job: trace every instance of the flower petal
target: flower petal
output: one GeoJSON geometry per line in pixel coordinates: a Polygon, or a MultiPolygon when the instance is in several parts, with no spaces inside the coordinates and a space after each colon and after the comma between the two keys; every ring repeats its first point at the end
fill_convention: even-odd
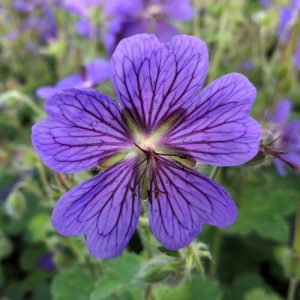
{"type": "Polygon", "coordinates": [[[282,138],[283,146],[293,151],[300,152],[300,120],[298,119],[296,120],[294,120],[288,123],[284,131],[283,137],[282,138]]]}
{"type": "Polygon", "coordinates": [[[180,31],[174,26],[170,23],[165,21],[160,20],[155,23],[155,25],[154,32],[153,32],[160,42],[167,42],[180,33],[180,31]]]}
{"type": "Polygon", "coordinates": [[[280,159],[276,158],[274,158],[274,162],[276,169],[280,176],[282,176],[282,177],[286,175],[285,165],[280,159]]]}
{"type": "Polygon", "coordinates": [[[109,61],[101,59],[93,59],[95,60],[91,61],[87,67],[87,76],[89,81],[91,81],[92,85],[98,84],[103,82],[111,78],[111,65],[109,61]]]}
{"type": "Polygon", "coordinates": [[[278,32],[277,32],[280,43],[285,44],[286,44],[289,38],[291,30],[290,25],[290,23],[293,17],[293,11],[291,8],[287,7],[283,7],[280,12],[278,28],[278,32]]]}
{"type": "Polygon", "coordinates": [[[114,257],[120,254],[126,246],[134,232],[137,224],[140,212],[140,188],[133,190],[134,183],[137,178],[137,173],[134,168],[135,160],[125,160],[115,165],[111,168],[93,178],[86,181],[73,188],[62,196],[55,206],[52,216],[52,224],[59,233],[68,236],[86,234],[88,247],[92,255],[99,258],[107,258],[114,257]]]}
{"type": "Polygon", "coordinates": [[[259,124],[253,119],[248,116],[251,107],[255,99],[256,91],[254,87],[244,75],[233,73],[224,76],[218,79],[213,82],[201,92],[196,103],[187,110],[185,119],[181,122],[178,119],[178,125],[167,134],[162,142],[163,147],[171,148],[178,152],[186,153],[200,163],[218,166],[228,166],[239,165],[251,159],[257,154],[261,138],[261,129],[259,124]]]}
{"type": "Polygon", "coordinates": [[[292,109],[292,104],[290,100],[288,99],[283,99],[279,101],[274,112],[272,116],[272,121],[275,123],[283,126],[287,121],[292,109]]]}
{"type": "Polygon", "coordinates": [[[226,227],[232,224],[235,220],[237,216],[237,209],[231,198],[222,187],[207,177],[191,169],[185,167],[177,163],[169,161],[165,159],[160,159],[156,172],[156,187],[153,178],[149,180],[149,191],[150,197],[149,210],[149,220],[152,231],[157,238],[167,249],[174,250],[187,246],[201,232],[202,224],[206,223],[220,227],[226,227]]]}
{"type": "Polygon", "coordinates": [[[183,0],[166,0],[162,5],[162,9],[161,13],[172,19],[181,20],[188,20],[192,18],[193,14],[193,8],[189,1],[183,0]]]}
{"type": "Polygon", "coordinates": [[[172,40],[165,44],[161,44],[154,35],[141,34],[122,40],[116,49],[112,58],[114,86],[117,94],[122,103],[129,112],[134,120],[147,131],[151,131],[175,112],[191,104],[195,94],[202,85],[206,77],[208,61],[208,53],[206,45],[198,38],[187,36],[175,36],[172,40]]]}
{"type": "Polygon", "coordinates": [[[35,149],[38,153],[45,164],[54,170],[67,173],[73,173],[87,169],[97,165],[97,163],[106,159],[114,155],[127,148],[131,143],[129,136],[128,130],[123,120],[120,112],[114,101],[94,90],[85,90],[69,89],[57,93],[49,98],[45,105],[49,117],[33,126],[32,131],[32,142],[35,149]]]}

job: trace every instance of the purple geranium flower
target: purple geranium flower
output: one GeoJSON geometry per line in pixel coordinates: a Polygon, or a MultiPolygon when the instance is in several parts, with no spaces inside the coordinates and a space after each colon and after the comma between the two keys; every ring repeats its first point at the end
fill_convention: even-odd
{"type": "MultiPolygon", "coordinates": [[[[297,17],[300,11],[300,1],[298,0],[292,0],[290,6],[283,7],[281,10],[280,15],[278,27],[278,38],[280,43],[284,45],[287,43],[290,37],[291,33],[291,29],[297,19],[297,17]]],[[[299,71],[300,69],[300,39],[298,39],[296,46],[294,60],[294,65],[299,71]]]]}
{"type": "Polygon", "coordinates": [[[300,120],[294,120],[290,122],[287,122],[292,109],[292,105],[289,99],[284,99],[279,101],[277,106],[270,118],[270,127],[265,133],[267,141],[267,145],[263,145],[262,151],[273,156],[275,165],[278,172],[282,177],[286,174],[284,166],[287,165],[291,167],[292,169],[297,170],[300,168],[300,120]]]}
{"type": "Polygon", "coordinates": [[[128,1],[120,0],[111,0],[105,2],[105,14],[112,17],[112,21],[108,23],[108,31],[105,38],[105,43],[109,53],[112,54],[116,46],[121,39],[140,33],[152,33],[156,35],[161,42],[166,42],[171,38],[179,33],[177,28],[171,24],[172,20],[182,21],[191,19],[193,15],[193,8],[188,0],[132,0],[128,1]]]}
{"type": "Polygon", "coordinates": [[[44,0],[34,0],[24,1],[16,0],[13,4],[13,8],[18,11],[28,15],[25,19],[22,24],[22,30],[24,31],[31,30],[35,32],[42,43],[44,43],[56,37],[57,29],[55,16],[52,9],[52,6],[57,5],[57,2],[44,0]],[[32,14],[33,10],[37,12],[37,16],[32,14]]]}
{"type": "Polygon", "coordinates": [[[206,45],[199,39],[191,36],[177,36],[167,43],[161,44],[154,35],[141,34],[121,41],[112,58],[113,80],[118,102],[94,90],[83,90],[71,89],[57,93],[48,99],[45,105],[48,117],[34,126],[32,130],[32,142],[44,163],[58,172],[75,173],[98,165],[105,170],[98,175],[78,185],[63,195],[54,208],[52,223],[58,232],[64,235],[86,235],[89,251],[96,257],[105,258],[117,256],[125,248],[136,228],[140,213],[141,199],[148,198],[148,210],[150,226],[154,235],[167,249],[174,250],[187,246],[200,233],[204,222],[222,228],[232,224],[237,216],[237,208],[225,189],[206,176],[192,169],[196,162],[218,166],[233,166],[242,164],[254,157],[259,149],[261,132],[260,125],[248,115],[257,91],[244,75],[236,73],[229,74],[217,79],[199,93],[206,77],[208,66],[208,53],[206,45]]]}
{"type": "Polygon", "coordinates": [[[64,89],[71,88],[90,88],[107,80],[111,78],[111,69],[110,62],[100,59],[95,59],[87,66],[85,70],[80,74],[79,73],[70,75],[63,79],[53,86],[45,86],[41,87],[36,90],[36,95],[43,99],[47,99],[56,92],[64,89]]]}
{"type": "Polygon", "coordinates": [[[81,37],[88,38],[93,38],[99,35],[99,31],[96,25],[92,20],[92,16],[98,11],[100,14],[99,8],[101,4],[102,4],[104,0],[84,0],[86,1],[78,0],[64,0],[63,8],[68,11],[79,16],[80,18],[75,27],[77,32],[81,37]]]}

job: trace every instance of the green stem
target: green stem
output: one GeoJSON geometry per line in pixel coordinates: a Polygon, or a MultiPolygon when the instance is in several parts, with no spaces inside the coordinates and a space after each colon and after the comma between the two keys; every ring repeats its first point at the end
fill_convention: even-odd
{"type": "Polygon", "coordinates": [[[195,12],[193,20],[193,35],[197,37],[199,37],[200,36],[199,25],[200,20],[199,15],[199,10],[198,12],[199,8],[199,0],[194,0],[193,3],[195,12]]]}
{"type": "Polygon", "coordinates": [[[216,277],[217,275],[219,260],[219,256],[221,248],[222,242],[222,236],[219,230],[217,229],[215,229],[213,244],[213,249],[212,253],[213,261],[210,266],[210,272],[209,272],[212,277],[216,277]]]}
{"type": "MultiPolygon", "coordinates": [[[[219,255],[221,247],[222,241],[222,236],[219,230],[220,229],[214,229],[215,231],[214,233],[212,257],[213,257],[213,262],[211,263],[210,270],[210,274],[214,277],[216,277],[217,273],[219,259],[219,255]]],[[[214,167],[210,175],[211,180],[215,180],[217,177],[221,168],[219,167],[214,167]]]]}
{"type": "Polygon", "coordinates": [[[213,167],[213,168],[209,177],[213,180],[215,180],[217,177],[220,170],[220,167],[215,167],[217,166],[213,167]]]}
{"type": "Polygon", "coordinates": [[[51,202],[53,201],[52,195],[51,191],[49,187],[50,185],[47,179],[46,173],[44,167],[40,161],[38,159],[36,166],[40,177],[42,182],[43,187],[46,193],[46,194],[51,202]]]}
{"type": "MultiPolygon", "coordinates": [[[[209,78],[208,82],[210,82],[216,78],[223,54],[224,48],[225,50],[225,45],[224,36],[228,28],[227,24],[229,19],[229,15],[225,9],[221,18],[218,35],[216,49],[216,51],[213,57],[213,59],[210,67],[210,71],[209,78]]],[[[229,0],[228,6],[230,6],[230,2],[229,0]]]]}
{"type": "Polygon", "coordinates": [[[288,292],[287,300],[296,300],[296,295],[298,280],[298,278],[291,278],[289,283],[289,287],[288,292]]]}
{"type": "Polygon", "coordinates": [[[18,100],[19,100],[26,105],[34,112],[38,115],[42,117],[46,116],[45,115],[45,112],[29,97],[17,91],[10,91],[1,95],[0,100],[0,102],[6,103],[4,102],[9,101],[10,98],[14,98],[18,100]]]}

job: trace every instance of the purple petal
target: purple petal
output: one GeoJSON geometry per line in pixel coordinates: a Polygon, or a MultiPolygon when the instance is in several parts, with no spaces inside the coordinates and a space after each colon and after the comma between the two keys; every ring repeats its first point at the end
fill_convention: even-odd
{"type": "Polygon", "coordinates": [[[300,120],[294,120],[290,122],[289,122],[284,131],[283,140],[284,145],[286,145],[295,151],[300,151],[300,120]]]}
{"type": "Polygon", "coordinates": [[[90,82],[94,85],[101,83],[111,78],[111,66],[110,62],[105,60],[99,59],[94,59],[87,67],[87,77],[90,82]]]}
{"type": "Polygon", "coordinates": [[[284,177],[286,175],[285,164],[280,160],[276,158],[274,158],[274,163],[277,171],[280,176],[284,177]]]}
{"type": "Polygon", "coordinates": [[[133,16],[137,16],[145,12],[146,7],[145,4],[144,0],[132,0],[128,1],[120,0],[108,0],[110,1],[105,1],[104,10],[104,12],[106,16],[115,17],[133,16]]]}
{"type": "Polygon", "coordinates": [[[161,13],[167,16],[172,19],[181,20],[183,20],[182,21],[191,19],[193,16],[193,8],[189,1],[187,0],[165,0],[163,4],[162,5],[162,9],[161,13]]]}
{"type": "Polygon", "coordinates": [[[291,168],[295,171],[299,170],[300,168],[300,153],[298,154],[291,152],[282,152],[284,153],[279,153],[277,154],[275,160],[274,158],[275,165],[280,175],[283,176],[285,175],[285,172],[283,163],[290,167],[291,168]]]}
{"type": "Polygon", "coordinates": [[[201,92],[197,98],[197,102],[187,110],[185,119],[175,128],[168,133],[162,142],[163,146],[190,155],[200,163],[218,166],[230,166],[239,165],[251,159],[257,154],[261,138],[261,129],[259,124],[253,119],[248,116],[251,107],[255,99],[256,94],[256,90],[246,77],[237,73],[232,73],[219,78],[213,82],[201,92]]]}
{"type": "Polygon", "coordinates": [[[281,125],[283,126],[287,121],[292,109],[292,104],[290,100],[288,99],[283,99],[278,102],[274,112],[272,116],[271,121],[279,125],[281,125]]]}
{"type": "Polygon", "coordinates": [[[300,8],[300,0],[291,0],[291,6],[293,10],[298,10],[299,12],[300,8]]]}
{"type": "Polygon", "coordinates": [[[41,87],[36,90],[36,94],[39,98],[46,99],[53,95],[57,90],[55,87],[51,86],[45,86],[41,87]]]}
{"type": "Polygon", "coordinates": [[[208,58],[208,54],[206,46],[200,39],[188,36],[176,36],[169,42],[165,44],[161,44],[155,36],[143,34],[134,36],[121,41],[116,49],[112,59],[113,67],[113,77],[115,89],[118,96],[122,103],[129,112],[134,120],[146,130],[150,131],[175,112],[184,107],[189,106],[194,99],[195,94],[203,84],[207,72],[208,58]]]}
{"type": "Polygon", "coordinates": [[[77,21],[75,26],[76,28],[76,30],[79,35],[80,36],[84,38],[92,38],[96,36],[96,29],[93,24],[89,19],[82,18],[78,21],[77,21]]]}
{"type": "Polygon", "coordinates": [[[271,4],[271,0],[259,0],[259,2],[261,5],[262,6],[266,8],[270,7],[272,3],[271,4]]]}
{"type": "Polygon", "coordinates": [[[73,173],[87,169],[95,166],[102,161],[128,148],[131,144],[126,126],[123,121],[120,111],[112,99],[93,90],[84,90],[68,89],[55,94],[46,102],[45,107],[49,117],[33,126],[32,131],[32,143],[44,163],[49,167],[60,172],[73,173]]]}
{"type": "Polygon", "coordinates": [[[300,70],[300,40],[299,38],[297,42],[296,49],[294,59],[294,64],[296,68],[296,69],[300,70]]]}
{"type": "Polygon", "coordinates": [[[179,34],[180,33],[178,29],[171,24],[167,22],[163,21],[157,21],[155,25],[155,29],[153,33],[154,33],[161,43],[162,42],[167,42],[173,37],[179,34]]]}
{"type": "Polygon", "coordinates": [[[84,82],[82,77],[78,74],[72,74],[59,81],[56,85],[52,86],[45,86],[41,87],[36,90],[36,95],[41,98],[46,100],[48,98],[58,91],[69,88],[78,87],[82,86],[84,82]]]}
{"type": "Polygon", "coordinates": [[[37,1],[29,0],[30,1],[19,0],[15,0],[13,3],[13,8],[18,11],[24,13],[32,12],[36,7],[38,5],[37,1]]]}
{"type": "Polygon", "coordinates": [[[56,88],[59,90],[76,87],[76,86],[80,86],[83,82],[83,79],[81,75],[77,74],[73,74],[71,75],[70,75],[61,80],[56,84],[56,88]]]}
{"type": "Polygon", "coordinates": [[[191,169],[165,159],[160,159],[156,172],[156,187],[153,178],[149,182],[150,200],[149,207],[149,222],[153,233],[160,242],[169,250],[175,250],[187,246],[194,238],[200,234],[203,223],[207,223],[216,226],[224,228],[232,224],[235,220],[237,216],[237,209],[231,198],[222,187],[207,177],[191,169]],[[158,190],[158,196],[156,195],[158,190]]]}
{"type": "Polygon", "coordinates": [[[293,10],[288,7],[285,7],[281,9],[279,20],[278,29],[278,36],[279,40],[282,44],[286,44],[288,40],[290,35],[290,31],[289,24],[293,17],[293,10]]]}
{"type": "Polygon", "coordinates": [[[134,166],[135,160],[125,160],[115,165],[111,168],[97,176],[84,182],[73,188],[62,196],[55,206],[52,216],[52,225],[60,234],[68,236],[79,235],[86,235],[88,248],[92,255],[99,258],[109,258],[117,256],[123,251],[133,234],[137,224],[140,212],[140,189],[132,190],[137,177],[134,166]]]}
{"type": "Polygon", "coordinates": [[[84,17],[88,17],[90,13],[100,5],[103,1],[104,0],[64,0],[64,8],[70,12],[84,17]]]}

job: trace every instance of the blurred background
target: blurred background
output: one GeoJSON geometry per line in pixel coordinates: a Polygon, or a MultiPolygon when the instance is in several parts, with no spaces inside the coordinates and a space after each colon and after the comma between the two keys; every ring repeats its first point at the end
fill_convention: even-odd
{"type": "MultiPolygon", "coordinates": [[[[205,226],[202,234],[193,245],[195,252],[188,249],[172,252],[164,250],[150,233],[145,216],[141,220],[139,227],[127,249],[120,257],[110,260],[97,260],[88,254],[83,237],[63,237],[56,233],[50,223],[51,212],[57,199],[72,186],[98,172],[98,170],[68,176],[53,172],[43,165],[31,145],[31,128],[34,123],[44,118],[43,102],[51,95],[62,88],[95,88],[114,97],[111,81],[110,58],[119,40],[134,34],[146,32],[156,34],[162,42],[179,33],[197,36],[207,43],[211,55],[207,83],[228,72],[242,72],[253,82],[258,92],[252,115],[264,126],[263,138],[272,142],[276,130],[284,131],[291,123],[300,119],[300,1],[268,0],[193,0],[97,0],[0,0],[0,299],[69,300],[127,299],[180,300],[259,300],[300,299],[300,203],[300,176],[292,162],[275,160],[264,153],[248,164],[237,168],[222,168],[215,179],[229,190],[239,209],[238,222],[225,230],[205,226]],[[290,105],[290,115],[278,125],[271,116],[282,101],[290,105]]],[[[300,133],[293,133],[293,143],[285,141],[290,150],[300,152],[300,133]]],[[[199,170],[209,174],[211,168],[200,166],[199,170]]]]}

